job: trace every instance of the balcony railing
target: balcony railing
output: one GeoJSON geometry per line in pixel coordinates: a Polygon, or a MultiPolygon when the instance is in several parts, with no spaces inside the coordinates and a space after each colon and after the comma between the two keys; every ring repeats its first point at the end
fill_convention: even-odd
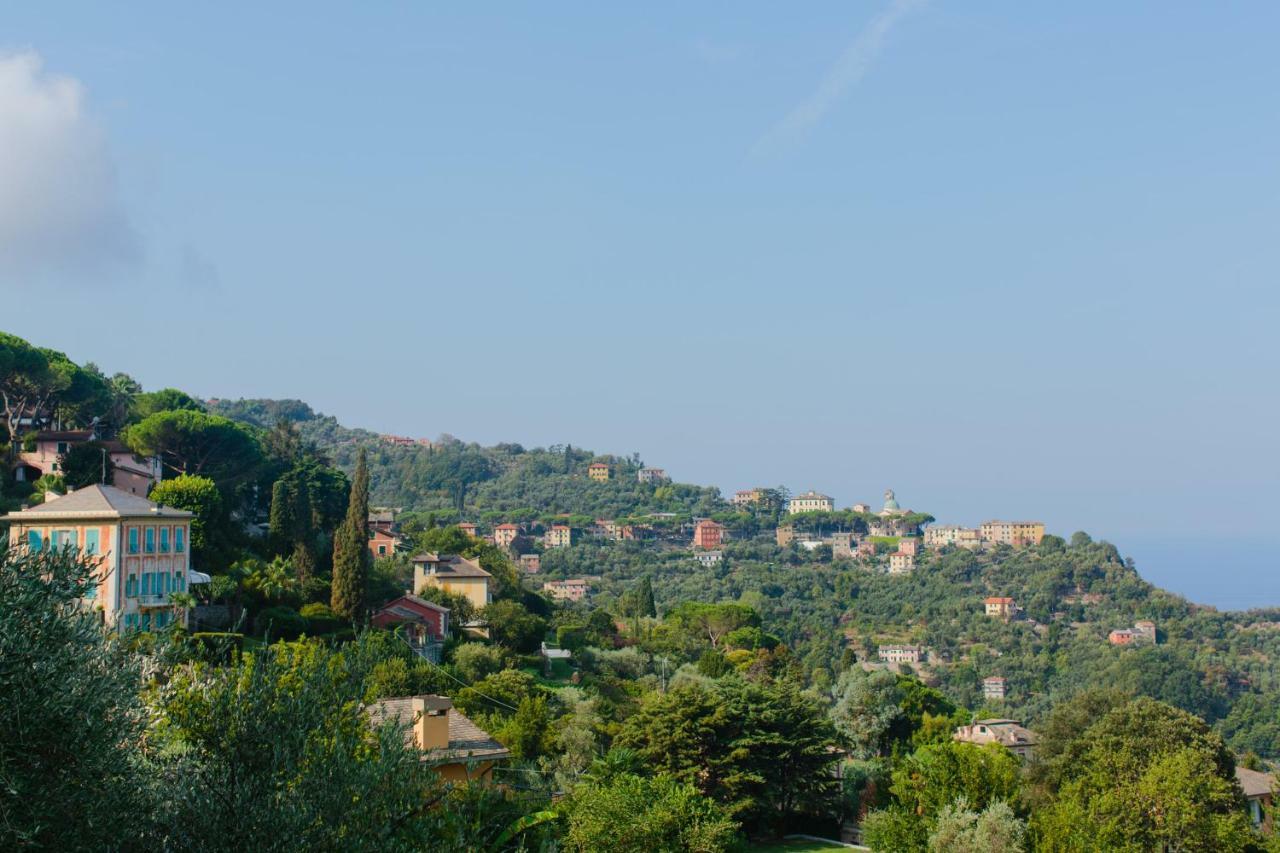
{"type": "Polygon", "coordinates": [[[170,593],[145,593],[137,596],[140,606],[166,606],[170,604],[169,597],[170,593]]]}

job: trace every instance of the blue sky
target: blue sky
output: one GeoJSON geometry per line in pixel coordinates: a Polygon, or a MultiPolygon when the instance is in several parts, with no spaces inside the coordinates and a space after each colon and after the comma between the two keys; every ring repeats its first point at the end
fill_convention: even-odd
{"type": "Polygon", "coordinates": [[[1042,518],[1058,533],[1084,528],[1134,555],[1144,576],[1220,605],[1280,604],[1277,551],[1280,267],[1280,7],[1270,3],[973,4],[936,0],[815,4],[519,5],[491,11],[404,4],[21,4],[9,9],[0,43],[0,327],[156,386],[178,385],[201,395],[299,397],[351,424],[396,433],[636,451],[681,479],[734,489],[760,483],[822,489],[846,504],[895,488],[904,504],[960,524],[1008,516],[1042,518]]]}

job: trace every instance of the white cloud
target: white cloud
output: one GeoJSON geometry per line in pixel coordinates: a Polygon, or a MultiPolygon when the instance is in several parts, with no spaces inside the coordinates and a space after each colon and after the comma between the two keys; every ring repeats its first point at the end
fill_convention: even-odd
{"type": "Polygon", "coordinates": [[[79,273],[99,272],[137,260],[138,242],[120,204],[114,167],[103,132],[86,113],[84,88],[75,78],[47,73],[38,54],[30,51],[0,55],[0,275],[29,274],[49,271],[79,273]]]}
{"type": "Polygon", "coordinates": [[[920,4],[923,0],[891,0],[890,4],[867,24],[831,67],[814,92],[758,140],[752,148],[752,153],[758,155],[767,153],[784,144],[799,140],[814,127],[847,90],[859,82],[879,53],[883,39],[898,21],[920,4]]]}

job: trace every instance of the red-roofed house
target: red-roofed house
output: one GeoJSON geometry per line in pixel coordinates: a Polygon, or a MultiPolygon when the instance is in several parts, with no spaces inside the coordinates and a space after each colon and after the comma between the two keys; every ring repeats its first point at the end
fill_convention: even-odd
{"type": "Polygon", "coordinates": [[[520,527],[512,523],[505,523],[499,525],[494,528],[494,538],[495,544],[501,547],[509,547],[520,534],[520,527]]]}
{"type": "Polygon", "coordinates": [[[990,616],[1004,618],[1008,618],[1013,615],[1016,610],[1015,602],[1013,598],[1009,597],[987,597],[984,602],[985,610],[985,615],[990,616]]]}

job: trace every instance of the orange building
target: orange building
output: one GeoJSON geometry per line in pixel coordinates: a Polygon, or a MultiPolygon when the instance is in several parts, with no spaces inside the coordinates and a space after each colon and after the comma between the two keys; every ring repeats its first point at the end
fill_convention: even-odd
{"type": "Polygon", "coordinates": [[[369,529],[368,547],[375,558],[391,556],[395,554],[401,543],[400,538],[394,534],[377,527],[369,529]]]}
{"type": "Polygon", "coordinates": [[[723,541],[725,528],[713,520],[704,519],[695,524],[693,539],[693,547],[703,549],[714,549],[719,547],[723,541]]]}

